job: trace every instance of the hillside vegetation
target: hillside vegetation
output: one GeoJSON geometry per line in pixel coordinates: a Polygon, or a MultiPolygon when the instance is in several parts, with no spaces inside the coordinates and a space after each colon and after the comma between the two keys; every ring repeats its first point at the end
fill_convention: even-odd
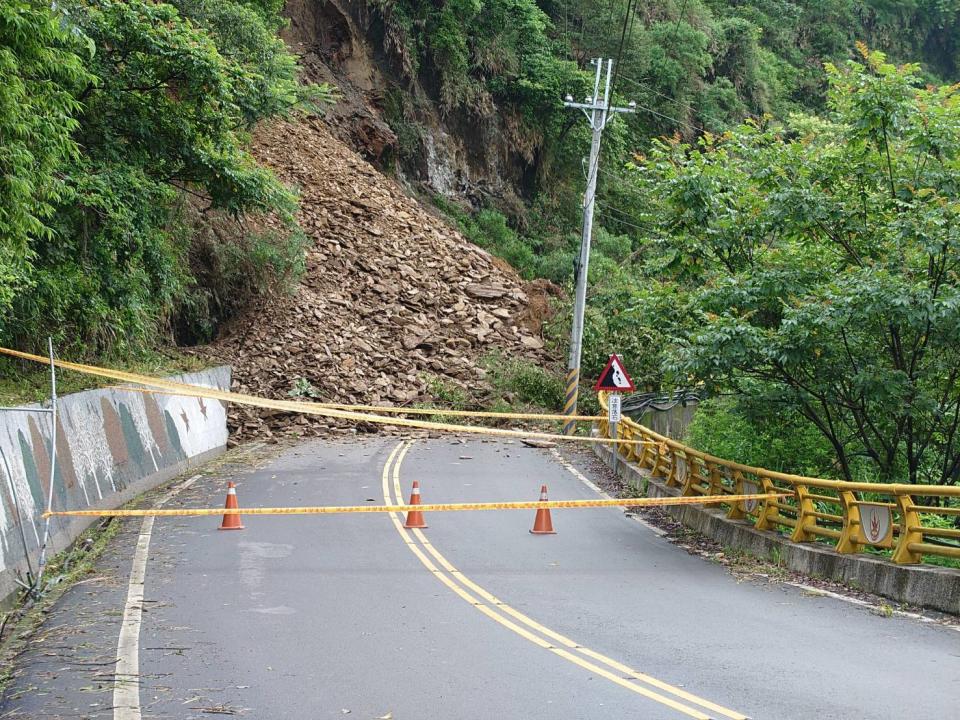
{"type": "Polygon", "coordinates": [[[248,292],[249,285],[266,286],[302,262],[293,219],[295,195],[254,162],[246,149],[248,133],[259,120],[285,114],[325,98],[326,88],[305,88],[298,83],[296,63],[275,34],[281,23],[279,1],[192,0],[166,3],[105,0],[50,2],[15,0],[0,5],[0,316],[0,343],[37,348],[50,333],[63,351],[93,355],[137,351],[167,339],[176,323],[208,325],[226,299],[248,292]],[[196,217],[234,225],[225,244],[197,248],[196,217]],[[284,230],[262,235],[244,219],[255,213],[272,213],[288,221],[284,230]],[[198,266],[215,266],[217,286],[199,287],[193,278],[198,266]]]}
{"type": "MultiPolygon", "coordinates": [[[[245,143],[255,123],[329,101],[329,88],[298,84],[296,61],[276,35],[284,23],[282,0],[117,1],[113,0],[13,1],[0,7],[0,235],[0,341],[30,348],[51,333],[62,347],[91,355],[128,354],[170,339],[193,342],[211,339],[221,321],[236,314],[250,298],[287,286],[302,268],[302,238],[294,223],[296,196],[250,159],[245,143]],[[268,230],[252,219],[265,212],[287,219],[286,231],[268,230]]],[[[568,281],[571,238],[557,229],[574,226],[586,127],[557,101],[569,91],[582,96],[590,84],[583,60],[598,54],[619,59],[614,91],[619,100],[637,99],[641,112],[613,124],[604,137],[608,173],[659,134],[677,131],[686,138],[732,126],[744,117],[824,108],[826,84],[821,61],[847,57],[856,38],[881,47],[900,60],[920,60],[923,80],[953,79],[957,71],[957,3],[940,0],[907,3],[758,0],[734,4],[709,0],[590,3],[570,0],[538,4],[530,0],[457,0],[440,4],[401,0],[364,5],[379,18],[384,52],[409,80],[421,80],[443,114],[482,120],[494,113],[508,116],[509,141],[530,167],[521,190],[533,207],[521,218],[510,216],[526,233],[525,243],[504,240],[523,274],[568,281]],[[528,253],[554,255],[528,267],[528,253]]],[[[600,223],[615,236],[632,234],[614,186],[607,189],[600,223]]],[[[609,239],[604,255],[616,260],[628,251],[625,242],[609,239]]],[[[512,230],[494,216],[483,221],[508,235],[512,230]]],[[[397,127],[401,140],[412,128],[397,127]]]]}
{"type": "MultiPolygon", "coordinates": [[[[524,217],[506,217],[493,205],[474,214],[443,204],[471,238],[509,260],[527,277],[545,277],[567,286],[578,245],[575,195],[583,190],[580,161],[588,146],[585,122],[555,103],[548,113],[532,112],[521,88],[563,86],[582,96],[585,88],[566,76],[567,65],[536,60],[549,38],[579,59],[602,55],[619,59],[613,90],[619,105],[636,98],[638,114],[613,121],[605,134],[592,262],[583,370],[591,377],[610,351],[619,351],[647,390],[702,385],[716,396],[691,431],[700,445],[736,459],[791,471],[850,478],[953,483],[960,479],[958,349],[956,215],[960,198],[958,151],[960,107],[953,82],[958,77],[957,6],[949,3],[695,2],[633,4],[626,1],[605,6],[576,2],[545,5],[540,41],[525,33],[475,34],[473,29],[501,12],[537,13],[532,4],[520,12],[513,3],[470,3],[477,22],[466,26],[443,20],[453,7],[410,3],[401,28],[422,28],[424,42],[408,44],[439,66],[439,101],[480,116],[492,108],[541,121],[526,128],[531,145],[541,154],[532,211],[524,217]],[[483,65],[495,47],[501,64],[483,65]]],[[[567,331],[557,327],[558,356],[567,331]]]]}
{"type": "MultiPolygon", "coordinates": [[[[595,374],[609,351],[619,351],[645,390],[700,384],[715,394],[692,431],[702,445],[783,469],[851,477],[954,482],[960,477],[956,226],[960,196],[958,78],[960,0],[742,0],[612,0],[602,4],[573,0],[361,0],[339,4],[268,0],[64,0],[11,0],[0,8],[0,343],[34,350],[51,334],[63,354],[126,362],[158,348],[212,342],[241,353],[248,335],[263,341],[251,351],[249,386],[278,394],[315,391],[327,379],[311,371],[333,358],[329,342],[298,337],[297,314],[350,312],[354,306],[410,321],[410,337],[391,336],[392,354],[419,354],[394,383],[379,371],[369,394],[394,403],[456,396],[456,404],[483,402],[463,387],[483,380],[483,353],[530,351],[543,366],[562,362],[569,310],[556,299],[557,321],[527,326],[523,281],[538,280],[538,303],[572,282],[589,130],[580,115],[562,108],[563,95],[585,96],[592,86],[589,57],[615,58],[614,102],[637,101],[637,113],[612,120],[604,135],[585,339],[584,374],[595,374]],[[324,62],[343,78],[340,131],[363,103],[383,117],[354,134],[377,131],[375,158],[405,182],[438,171],[447,179],[435,203],[465,238],[511,263],[518,276],[474,250],[461,275],[513,299],[508,307],[487,307],[491,296],[457,295],[457,322],[446,316],[433,272],[462,240],[430,219],[394,223],[395,196],[317,123],[336,98],[331,85],[303,83],[302,77],[325,77],[324,62]],[[412,258],[404,296],[386,302],[370,262],[349,263],[346,304],[329,307],[332,236],[355,258],[412,258]],[[278,118],[291,123],[286,144],[266,129],[259,157],[282,172],[283,182],[249,152],[258,125],[278,118]],[[302,15],[294,49],[313,64],[303,66],[281,39],[285,12],[302,15]],[[452,136],[463,150],[460,176],[441,163],[436,146],[452,136]],[[268,345],[270,328],[283,328],[304,356],[296,361],[268,345]],[[366,196],[391,197],[386,213],[343,202],[366,196]],[[340,159],[333,184],[323,177],[325,155],[340,159]],[[417,251],[425,225],[445,239],[417,251]],[[306,166],[297,152],[315,152],[306,166]]],[[[338,351],[342,357],[363,356],[363,326],[338,351]]],[[[361,400],[365,385],[358,380],[345,395],[361,400]]]]}

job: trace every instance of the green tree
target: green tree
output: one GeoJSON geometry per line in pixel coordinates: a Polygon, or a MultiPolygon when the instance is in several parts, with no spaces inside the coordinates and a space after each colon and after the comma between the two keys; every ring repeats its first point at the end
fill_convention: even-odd
{"type": "Polygon", "coordinates": [[[721,137],[706,136],[696,145],[661,142],[635,170],[636,182],[651,199],[651,215],[665,241],[648,249],[670,259],[665,268],[690,286],[700,322],[694,329],[675,334],[674,372],[737,392],[802,416],[830,442],[841,476],[853,477],[857,464],[866,461],[880,479],[955,483],[960,477],[960,99],[957,86],[918,88],[917,66],[893,67],[882,54],[860,47],[864,62],[828,67],[830,119],[795,116],[788,123],[754,122],[721,137]]]}
{"type": "MultiPolygon", "coordinates": [[[[40,175],[24,164],[3,175],[19,188],[35,186],[33,217],[44,222],[21,222],[16,248],[21,261],[21,283],[30,283],[30,292],[14,293],[12,280],[0,275],[0,339],[26,347],[48,333],[87,352],[130,351],[152,343],[178,305],[182,306],[192,283],[189,253],[195,232],[184,221],[184,197],[202,214],[219,212],[237,218],[250,213],[276,213],[292,230],[295,197],[245,151],[249,130],[261,119],[282,115],[326,97],[328,88],[303,89],[297,82],[297,64],[275,33],[280,26],[279,4],[273,0],[258,2],[197,0],[168,2],[101,0],[65,0],[56,4],[57,14],[36,4],[32,17],[47,19],[30,35],[36,57],[57,67],[0,66],[0,85],[24,96],[34,82],[36,111],[26,103],[27,120],[50,134],[33,143],[45,153],[40,175]],[[76,68],[80,60],[59,48],[75,46],[88,53],[83,73],[76,68]],[[2,301],[4,291],[9,303],[5,313],[2,301]]],[[[0,136],[0,157],[17,153],[17,145],[0,136]]],[[[19,54],[28,59],[31,46],[14,34],[19,54]]],[[[300,252],[279,236],[275,247],[300,252]]]]}
{"type": "Polygon", "coordinates": [[[15,294],[24,289],[29,277],[32,257],[31,239],[51,236],[50,219],[63,196],[64,186],[59,171],[63,164],[78,154],[72,134],[78,127],[76,117],[80,107],[74,93],[94,79],[85,70],[81,54],[85,45],[64,26],[64,17],[53,10],[49,2],[26,0],[0,3],[0,315],[8,308],[15,294]]]}

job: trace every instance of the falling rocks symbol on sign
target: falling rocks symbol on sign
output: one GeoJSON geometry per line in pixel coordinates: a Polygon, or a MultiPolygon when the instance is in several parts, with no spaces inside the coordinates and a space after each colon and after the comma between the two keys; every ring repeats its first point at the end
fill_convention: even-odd
{"type": "Polygon", "coordinates": [[[610,357],[596,384],[594,389],[599,391],[620,392],[634,390],[634,384],[624,368],[622,360],[614,353],[610,357]]]}

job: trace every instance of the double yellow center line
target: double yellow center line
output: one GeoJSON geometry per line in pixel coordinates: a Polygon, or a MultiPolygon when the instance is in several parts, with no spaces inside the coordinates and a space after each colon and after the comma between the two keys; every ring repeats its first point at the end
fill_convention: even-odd
{"type": "MultiPolygon", "coordinates": [[[[496,622],[532,643],[600,677],[697,720],[714,720],[718,716],[735,720],[750,720],[747,716],[711,702],[631,668],[602,654],[582,646],[574,641],[540,624],[496,597],[456,569],[430,542],[421,530],[405,530],[399,514],[391,513],[389,517],[408,548],[435,577],[460,597],[496,622]]],[[[390,453],[382,473],[382,486],[385,505],[401,504],[403,497],[399,479],[400,467],[413,442],[403,440],[390,453]]]]}

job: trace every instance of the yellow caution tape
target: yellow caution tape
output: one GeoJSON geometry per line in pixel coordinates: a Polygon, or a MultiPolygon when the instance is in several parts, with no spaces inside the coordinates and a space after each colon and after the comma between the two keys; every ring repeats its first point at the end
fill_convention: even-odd
{"type": "MultiPolygon", "coordinates": [[[[582,442],[603,444],[640,445],[653,445],[652,441],[640,440],[618,440],[602,437],[568,435],[440,423],[341,410],[325,407],[319,403],[276,400],[187,384],[133,373],[55,359],[54,366],[86,374],[173,391],[173,394],[214,399],[245,405],[368,423],[415,428],[436,431],[486,435],[515,438],[542,439],[557,442],[582,442]]],[[[43,364],[49,364],[49,358],[0,347],[0,353],[43,364]]]]}
{"type": "MultiPolygon", "coordinates": [[[[549,414],[545,413],[519,413],[455,410],[443,408],[421,408],[333,403],[311,403],[319,407],[351,411],[360,411],[387,414],[441,415],[446,416],[499,419],[508,419],[542,421],[585,421],[590,422],[602,420],[606,420],[607,416],[549,414]]],[[[147,394],[176,395],[171,391],[164,391],[128,386],[118,386],[118,390],[137,392],[147,394]]]]}
{"type": "Polygon", "coordinates": [[[554,508],[565,509],[611,507],[639,507],[729,503],[747,500],[764,500],[785,497],[790,493],[773,493],[769,494],[694,496],[653,498],[530,501],[445,504],[333,506],[256,508],[238,508],[234,509],[216,508],[81,510],[44,512],[43,516],[121,517],[168,516],[253,515],[298,515],[403,512],[415,511],[430,512],[497,510],[538,509],[554,508]]]}

